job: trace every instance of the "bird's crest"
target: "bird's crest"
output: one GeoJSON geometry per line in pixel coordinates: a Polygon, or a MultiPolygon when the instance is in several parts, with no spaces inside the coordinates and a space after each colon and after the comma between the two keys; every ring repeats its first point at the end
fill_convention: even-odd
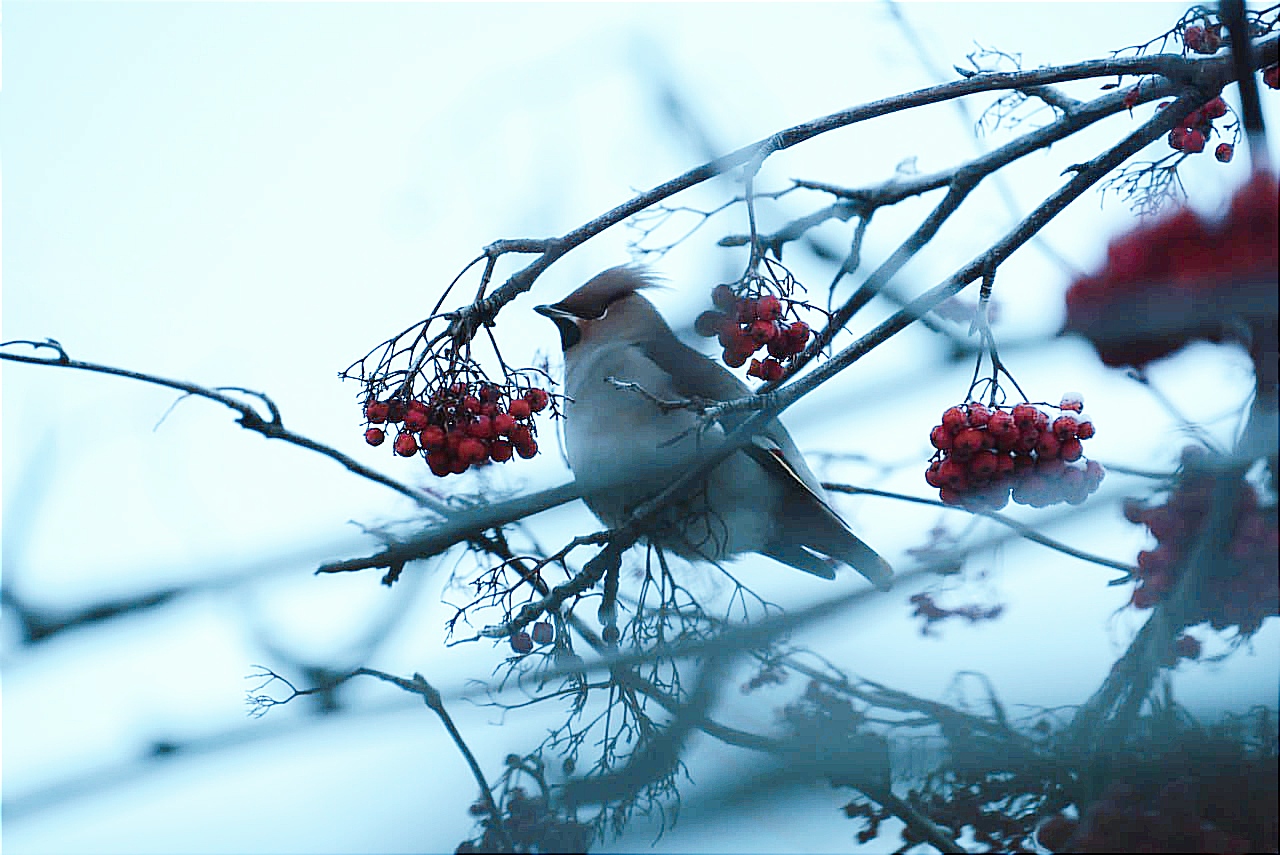
{"type": "Polygon", "coordinates": [[[645,288],[660,286],[657,276],[645,268],[633,266],[619,266],[607,270],[597,275],[556,304],[555,307],[581,319],[597,319],[603,316],[609,305],[615,301],[645,288]]]}

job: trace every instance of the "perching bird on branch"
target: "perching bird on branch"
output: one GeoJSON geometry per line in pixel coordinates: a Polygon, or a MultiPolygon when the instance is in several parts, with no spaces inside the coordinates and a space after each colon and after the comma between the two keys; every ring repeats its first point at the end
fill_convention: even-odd
{"type": "MultiPolygon", "coordinates": [[[[751,414],[730,414],[700,432],[700,414],[684,403],[729,401],[750,395],[748,387],[722,366],[680,342],[640,289],[655,284],[644,271],[619,266],[603,272],[559,302],[535,308],[558,325],[565,358],[566,409],[565,442],[569,462],[588,508],[608,527],[621,526],[636,507],[668,487],[687,470],[691,461],[718,443],[751,414]]],[[[792,567],[831,580],[836,562],[847,563],[883,590],[889,588],[892,571],[888,563],[856,536],[829,504],[823,490],[783,426],[774,419],[751,442],[717,465],[694,493],[661,515],[645,534],[649,542],[684,558],[714,561],[756,551],[792,567]]]]}

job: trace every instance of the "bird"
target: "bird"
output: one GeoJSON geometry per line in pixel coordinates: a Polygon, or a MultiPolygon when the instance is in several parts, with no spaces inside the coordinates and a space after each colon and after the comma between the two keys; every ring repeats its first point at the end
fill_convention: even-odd
{"type": "MultiPolygon", "coordinates": [[[[603,524],[613,529],[625,523],[636,507],[661,492],[685,472],[692,461],[723,440],[748,414],[730,414],[707,426],[698,412],[679,403],[692,401],[719,402],[750,396],[750,389],[724,366],[681,342],[642,291],[658,283],[647,268],[622,266],[605,270],[555,304],[536,306],[535,311],[556,323],[564,356],[564,438],[566,457],[586,505],[603,524]]],[[[689,560],[720,561],[753,551],[818,577],[834,580],[836,563],[848,564],[882,590],[888,590],[893,571],[888,563],[852,531],[830,504],[823,489],[782,424],[774,418],[748,443],[716,465],[686,499],[659,514],[643,535],[650,544],[689,560]]]]}

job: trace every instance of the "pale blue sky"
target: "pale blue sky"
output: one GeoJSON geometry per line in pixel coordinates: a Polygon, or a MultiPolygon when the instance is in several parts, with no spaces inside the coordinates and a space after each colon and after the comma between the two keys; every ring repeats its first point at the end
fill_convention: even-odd
{"type": "MultiPolygon", "coordinates": [[[[4,240],[3,338],[58,338],[73,356],[212,385],[238,385],[269,392],[291,427],[401,477],[427,484],[431,476],[362,443],[354,386],[337,382],[336,371],[427,312],[444,284],[491,239],[560,234],[705,159],[697,143],[662,112],[663,87],[674,89],[717,151],[727,151],[799,121],[932,82],[880,4],[92,4],[7,2],[0,118],[4,240]]],[[[442,647],[440,588],[455,559],[440,563],[417,588],[382,589],[374,575],[311,578],[316,563],[372,548],[355,526],[410,516],[408,503],[316,456],[239,430],[226,410],[185,400],[156,428],[175,396],[121,379],[3,366],[4,571],[33,602],[68,607],[161,585],[261,573],[262,582],[204,594],[152,615],[69,636],[25,653],[5,638],[5,807],[55,783],[128,767],[151,740],[234,732],[250,738],[309,721],[292,707],[246,723],[242,680],[270,642],[316,662],[341,653],[401,597],[413,597],[408,618],[368,664],[405,675],[419,669],[445,690],[489,673],[504,650],[442,647]]],[[[393,709],[207,753],[38,810],[6,811],[7,852],[450,851],[468,830],[469,778],[434,718],[385,687],[358,686],[352,699],[393,709]]],[[[922,641],[898,591],[896,605],[814,634],[814,645],[854,671],[936,697],[959,668],[985,670],[1013,703],[1078,703],[1098,682],[1138,621],[1113,615],[1126,591],[1104,586],[1111,573],[1022,544],[998,551],[978,595],[1012,604],[1002,621],[922,641]]],[[[901,468],[883,476],[860,464],[834,464],[829,476],[922,495],[929,426],[966,389],[970,366],[944,367],[930,338],[912,332],[792,409],[786,419],[806,452],[860,452],[901,468]]],[[[975,41],[1022,54],[1026,67],[1097,57],[1169,28],[1185,8],[1174,4],[909,4],[902,7],[941,67],[963,62],[975,41]]],[[[1078,389],[1100,428],[1090,455],[1154,469],[1171,466],[1183,441],[1169,418],[1145,395],[1076,342],[1055,342],[1016,361],[1018,381],[1047,398],[1078,389]]],[[[908,156],[929,172],[973,156],[976,143],[951,106],[940,106],[835,133],[768,163],[761,182],[803,177],[853,185],[881,182],[908,156]]],[[[501,316],[504,356],[517,363],[556,349],[553,328],[528,310],[627,258],[623,228],[567,256],[501,316]]],[[[852,831],[827,792],[805,796],[805,837],[766,820],[746,838],[702,831],[693,817],[663,841],[659,850],[844,850],[852,831]]],[[[1205,348],[1155,368],[1153,378],[1189,412],[1229,414],[1248,394],[1248,365],[1237,352],[1205,348]]],[[[1196,708],[1276,701],[1275,626],[1224,664],[1180,671],[1179,688],[1196,708]]],[[[998,290],[1005,336],[1054,332],[1069,274],[1029,247],[1005,266],[998,290]]],[[[901,278],[910,290],[932,285],[1004,232],[1013,221],[994,189],[986,187],[901,278]]],[[[673,322],[689,320],[714,282],[733,277],[741,257],[711,243],[742,223],[728,218],[659,263],[673,287],[655,297],[673,322]]],[[[1011,189],[1024,211],[1060,182],[1059,172],[1127,132],[1122,116],[1012,168],[1011,189]]],[[[1088,195],[1047,232],[1059,251],[1085,269],[1100,260],[1107,236],[1132,222],[1124,206],[1088,195]]],[[[941,515],[884,502],[840,502],[856,527],[897,563],[941,515]]],[[[550,718],[496,715],[458,702],[458,719],[491,773],[507,752],[533,746],[550,718]]],[[[1141,531],[1105,509],[1051,533],[1124,561],[1146,544],[1141,531]]],[[[742,572],[776,601],[795,606],[832,592],[762,560],[741,562],[742,572]]],[[[1183,177],[1198,206],[1213,210],[1246,169],[1204,158],[1187,164],[1183,177]]],[[[928,206],[918,200],[876,215],[866,263],[882,259],[928,206]]],[[[490,489],[536,489],[568,478],[557,454],[502,470],[490,489]]],[[[551,545],[594,525],[579,505],[543,517],[540,538],[551,545]]],[[[694,755],[710,782],[737,760],[699,742],[694,755]]],[[[715,203],[736,189],[728,177],[692,195],[690,204],[715,203]]],[[[727,711],[733,721],[768,727],[772,706],[727,711]]],[[[825,269],[796,254],[797,275],[821,283],[825,269]]],[[[1143,485],[1117,477],[1106,485],[1112,500],[1143,485]]],[[[643,850],[651,838],[639,832],[618,845],[643,850]]],[[[1234,425],[1219,419],[1212,428],[1225,441],[1234,425]]],[[[874,306],[856,332],[888,311],[874,306]]],[[[783,210],[808,210],[794,195],[783,210]]],[[[1070,90],[1089,98],[1097,82],[1070,90]]]]}

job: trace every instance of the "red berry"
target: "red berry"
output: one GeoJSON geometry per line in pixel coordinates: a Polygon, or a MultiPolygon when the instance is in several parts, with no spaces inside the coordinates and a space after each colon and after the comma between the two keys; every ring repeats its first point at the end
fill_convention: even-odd
{"type": "Polygon", "coordinates": [[[998,410],[991,414],[987,424],[987,430],[990,432],[998,439],[1003,435],[1012,432],[1016,432],[1013,416],[1009,413],[998,410]]]}
{"type": "Polygon", "coordinates": [[[387,402],[388,409],[387,418],[387,422],[396,423],[402,422],[406,414],[406,404],[403,400],[393,399],[387,402]]]}
{"type": "Polygon", "coordinates": [[[383,401],[371,400],[366,403],[365,410],[365,414],[368,421],[374,424],[386,423],[389,410],[388,404],[383,401]]]}
{"type": "Polygon", "coordinates": [[[402,432],[396,438],[393,445],[395,453],[401,456],[406,457],[413,456],[418,450],[418,444],[413,435],[407,432],[402,432]]]}
{"type": "Polygon", "coordinates": [[[535,456],[539,450],[535,440],[531,439],[528,442],[516,445],[516,450],[520,457],[525,459],[529,459],[535,456]]]}
{"type": "Polygon", "coordinates": [[[729,348],[724,351],[723,358],[726,365],[733,368],[738,368],[745,364],[751,352],[746,352],[733,348],[729,348]]]}
{"type": "Polygon", "coordinates": [[[1035,837],[1042,847],[1053,852],[1064,851],[1078,824],[1077,820],[1058,814],[1040,823],[1035,832],[1035,837]]]}
{"type": "Polygon", "coordinates": [[[954,490],[964,490],[967,486],[967,474],[964,466],[952,459],[948,459],[941,462],[937,474],[943,485],[954,490]]]}
{"type": "Polygon", "coordinates": [[[1267,67],[1263,71],[1263,83],[1270,88],[1276,89],[1280,89],[1280,62],[1267,67]]]}
{"type": "Polygon", "coordinates": [[[528,633],[522,631],[514,634],[510,638],[510,644],[514,652],[522,655],[531,652],[534,646],[533,641],[528,633]]]}
{"type": "Polygon", "coordinates": [[[1080,440],[1076,438],[1070,438],[1061,443],[1060,454],[1061,459],[1068,462],[1073,462],[1080,459],[1083,454],[1083,450],[1080,440]]]}
{"type": "Polygon", "coordinates": [[[1088,420],[1081,420],[1077,428],[1076,435],[1079,439],[1084,440],[1092,438],[1096,432],[1093,422],[1088,420]]]}
{"type": "Polygon", "coordinates": [[[1202,106],[1199,111],[1203,116],[1210,120],[1222,117],[1227,113],[1228,108],[1224,100],[1219,96],[1213,99],[1202,106]]]}
{"type": "Polygon", "coordinates": [[[1197,128],[1177,127],[1170,131],[1168,142],[1171,148],[1189,153],[1198,153],[1204,150],[1205,142],[1205,134],[1197,128]]]}
{"type": "Polygon", "coordinates": [[[1017,426],[1021,428],[1035,423],[1038,411],[1035,407],[1029,404],[1024,403],[1015,406],[1011,413],[1017,426]]]}
{"type": "Polygon", "coordinates": [[[422,447],[431,450],[442,447],[445,443],[446,439],[446,435],[443,429],[435,425],[429,425],[420,432],[419,440],[422,447]]]}
{"type": "Polygon", "coordinates": [[[462,401],[462,408],[464,412],[474,415],[481,413],[482,405],[479,399],[473,396],[465,396],[462,401]]]}
{"type": "Polygon", "coordinates": [[[930,440],[933,446],[938,449],[944,451],[950,450],[953,445],[953,435],[942,425],[937,425],[931,431],[930,436],[930,440]]]}
{"type": "Polygon", "coordinates": [[[1056,418],[1052,424],[1052,430],[1057,439],[1061,441],[1077,436],[1079,424],[1074,416],[1063,415],[1056,418]]]}
{"type": "Polygon", "coordinates": [[[807,345],[811,332],[810,326],[802,321],[795,321],[788,326],[784,333],[795,349],[795,352],[800,352],[807,345]]]}
{"type": "Polygon", "coordinates": [[[425,404],[420,401],[414,400],[408,404],[404,420],[405,428],[410,431],[417,432],[423,429],[429,423],[428,410],[425,404]]]}
{"type": "Polygon", "coordinates": [[[1217,146],[1214,153],[1217,160],[1223,163],[1227,163],[1232,160],[1234,152],[1234,148],[1232,144],[1223,142],[1217,146]]]}
{"type": "Polygon", "coordinates": [[[1198,659],[1201,651],[1201,642],[1193,636],[1186,634],[1182,634],[1175,639],[1174,644],[1174,651],[1178,658],[1198,659]]]}
{"type": "Polygon", "coordinates": [[[508,416],[516,420],[524,420],[529,418],[532,414],[532,408],[530,402],[524,399],[516,399],[511,401],[507,409],[508,416]]]}
{"type": "Polygon", "coordinates": [[[765,360],[762,364],[764,375],[764,379],[769,382],[775,382],[782,379],[785,373],[785,370],[781,363],[774,359],[770,358],[765,360]]]}
{"type": "Polygon", "coordinates": [[[534,413],[542,412],[549,405],[549,395],[543,390],[539,388],[532,388],[525,393],[524,398],[529,404],[531,409],[534,413]]]}
{"type": "Polygon", "coordinates": [[[543,621],[535,624],[532,633],[532,638],[533,642],[539,645],[543,645],[551,643],[554,638],[554,632],[553,625],[549,622],[543,621]]]}
{"type": "Polygon", "coordinates": [[[979,428],[987,425],[991,415],[991,411],[985,406],[980,403],[968,404],[968,422],[971,427],[979,428]]]}
{"type": "Polygon", "coordinates": [[[448,452],[443,449],[436,449],[428,452],[427,457],[427,463],[431,472],[438,477],[443,477],[451,473],[452,469],[452,460],[448,452]]]}
{"type": "Polygon", "coordinates": [[[998,476],[1002,478],[1009,476],[1013,473],[1015,466],[1015,462],[1013,457],[1006,453],[1002,453],[997,456],[998,472],[998,476]]]}
{"type": "Polygon", "coordinates": [[[773,295],[767,295],[758,299],[757,306],[757,312],[760,319],[766,321],[772,322],[780,318],[782,313],[782,306],[779,298],[773,295]]]}
{"type": "Polygon", "coordinates": [[[711,337],[717,336],[728,317],[723,312],[711,310],[700,313],[694,323],[695,332],[700,336],[711,337]]]}
{"type": "Polygon", "coordinates": [[[723,311],[729,311],[735,309],[738,302],[738,297],[728,285],[721,284],[715,287],[712,292],[712,301],[715,306],[723,311]]]}
{"type": "Polygon", "coordinates": [[[1083,410],[1083,397],[1080,393],[1074,392],[1068,392],[1063,395],[1058,409],[1065,411],[1072,411],[1078,413],[1083,410]]]}
{"type": "Polygon", "coordinates": [[[487,444],[479,439],[469,437],[459,442],[457,457],[473,465],[481,463],[487,460],[489,456],[489,450],[487,444]]]}
{"type": "Polygon", "coordinates": [[[944,486],[944,482],[940,474],[941,461],[933,461],[930,465],[925,474],[926,483],[933,488],[940,488],[944,486]]]}
{"type": "Polygon", "coordinates": [[[749,329],[749,334],[753,342],[757,345],[764,345],[778,337],[778,326],[772,321],[767,321],[762,319],[752,322],[749,329]]]}
{"type": "Polygon", "coordinates": [[[1038,458],[1045,460],[1050,460],[1058,457],[1061,449],[1062,445],[1053,432],[1045,432],[1040,434],[1035,448],[1038,458]]]}
{"type": "Polygon", "coordinates": [[[958,407],[951,407],[942,414],[941,423],[946,430],[954,435],[967,426],[967,417],[963,410],[958,407]]]}
{"type": "Polygon", "coordinates": [[[496,462],[505,462],[511,459],[513,452],[513,447],[509,441],[499,439],[491,442],[489,446],[489,454],[492,460],[496,462]]]}
{"type": "Polygon", "coordinates": [[[368,444],[375,447],[381,445],[385,439],[385,434],[383,430],[375,427],[370,427],[364,434],[365,440],[368,444]]]}
{"type": "Polygon", "coordinates": [[[1021,429],[1019,433],[1019,437],[1014,447],[1015,450],[1024,454],[1028,454],[1036,449],[1040,438],[1040,431],[1033,426],[1029,426],[1021,429]]]}
{"type": "Polygon", "coordinates": [[[492,384],[486,383],[480,389],[478,393],[478,397],[483,404],[489,404],[496,403],[500,396],[498,388],[492,384]]]}
{"type": "Polygon", "coordinates": [[[470,463],[468,460],[455,456],[450,458],[450,472],[453,474],[462,474],[470,467],[470,463]]]}
{"type": "Polygon", "coordinates": [[[763,363],[758,359],[752,358],[747,371],[747,376],[764,379],[763,363]]]}
{"type": "Polygon", "coordinates": [[[508,433],[508,437],[512,444],[517,447],[527,444],[533,441],[532,433],[528,425],[517,425],[508,433]]]}
{"type": "Polygon", "coordinates": [[[741,324],[749,324],[759,319],[758,308],[758,301],[753,299],[744,299],[739,302],[737,306],[737,321],[741,324]]]}
{"type": "Polygon", "coordinates": [[[953,443],[953,453],[957,458],[962,460],[967,459],[983,449],[984,445],[984,432],[974,428],[967,428],[956,434],[953,443]]]}
{"type": "Polygon", "coordinates": [[[989,451],[977,455],[970,463],[968,469],[971,476],[979,480],[988,480],[997,474],[999,466],[996,454],[989,451]]]}
{"type": "Polygon", "coordinates": [[[1196,25],[1192,25],[1185,28],[1183,35],[1183,40],[1186,47],[1194,51],[1199,52],[1204,45],[1205,33],[1204,28],[1196,25]]]}
{"type": "Polygon", "coordinates": [[[493,437],[495,433],[492,421],[488,416],[478,414],[472,422],[468,424],[466,429],[469,436],[482,440],[489,439],[493,437]]]}
{"type": "Polygon", "coordinates": [[[506,436],[516,423],[515,418],[508,413],[499,413],[492,417],[491,422],[495,435],[506,436]]]}

